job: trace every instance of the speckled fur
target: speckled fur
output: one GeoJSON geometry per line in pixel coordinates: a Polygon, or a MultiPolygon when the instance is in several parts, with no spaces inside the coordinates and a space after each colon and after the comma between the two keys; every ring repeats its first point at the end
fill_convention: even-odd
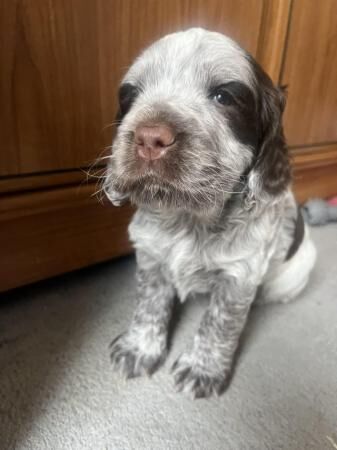
{"type": "Polygon", "coordinates": [[[221,35],[198,29],[168,36],[152,46],[131,67],[123,82],[136,83],[142,86],[142,92],[123,119],[114,142],[112,157],[107,173],[106,192],[113,203],[118,204],[127,197],[139,207],[130,224],[129,233],[137,253],[138,277],[138,303],[129,329],[112,343],[111,356],[114,367],[128,377],[153,373],[165,359],[167,348],[167,331],[175,296],[181,301],[200,293],[209,296],[209,303],[190,348],[177,359],[172,369],[177,389],[189,393],[194,397],[206,397],[223,392],[229,380],[234,355],[251,306],[261,285],[270,272],[282,265],[292,240],[297,208],[289,186],[289,164],[283,138],[281,122],[282,106],[277,104],[279,93],[268,78],[266,86],[255,73],[256,67],[236,43],[221,35]],[[136,124],[163,115],[163,108],[170,110],[170,118],[185,129],[187,136],[179,160],[178,175],[167,181],[167,186],[162,191],[161,179],[137,176],[132,159],[132,141],[129,136],[136,124]],[[212,78],[219,81],[238,79],[252,89],[256,98],[263,96],[261,109],[263,136],[258,149],[238,141],[228,122],[212,105],[201,90],[212,78]],[[207,178],[204,170],[212,166],[207,178]]]}

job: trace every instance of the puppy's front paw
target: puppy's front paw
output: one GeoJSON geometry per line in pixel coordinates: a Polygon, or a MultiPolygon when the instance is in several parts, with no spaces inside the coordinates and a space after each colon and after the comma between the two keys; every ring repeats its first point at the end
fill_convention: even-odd
{"type": "Polygon", "coordinates": [[[149,345],[147,349],[141,350],[137,343],[137,339],[128,333],[125,333],[114,339],[110,345],[111,355],[111,361],[114,369],[127,378],[131,378],[143,375],[152,375],[164,361],[166,356],[166,348],[160,349],[160,346],[156,345],[149,345]]]}
{"type": "Polygon", "coordinates": [[[178,391],[181,391],[191,395],[194,399],[199,398],[206,398],[215,394],[219,396],[223,393],[227,385],[229,373],[229,371],[217,372],[219,371],[212,371],[198,362],[198,360],[191,355],[187,354],[182,354],[174,364],[172,370],[176,387],[178,391]]]}

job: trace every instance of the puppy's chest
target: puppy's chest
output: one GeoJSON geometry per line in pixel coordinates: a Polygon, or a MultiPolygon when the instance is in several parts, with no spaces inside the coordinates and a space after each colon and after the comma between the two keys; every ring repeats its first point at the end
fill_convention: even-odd
{"type": "Polygon", "coordinates": [[[262,247],[254,243],[254,239],[248,238],[246,228],[234,223],[227,226],[222,230],[210,231],[204,227],[189,223],[171,227],[158,221],[148,220],[136,216],[129,229],[130,236],[136,247],[145,251],[160,263],[166,270],[176,287],[181,298],[186,298],[191,292],[208,292],[211,288],[212,280],[212,273],[219,271],[238,278],[255,277],[255,272],[262,255],[262,247]]]}

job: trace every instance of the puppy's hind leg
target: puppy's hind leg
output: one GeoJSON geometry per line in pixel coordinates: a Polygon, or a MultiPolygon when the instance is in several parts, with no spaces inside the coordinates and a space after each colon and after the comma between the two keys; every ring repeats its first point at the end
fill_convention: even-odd
{"type": "Polygon", "coordinates": [[[145,374],[150,375],[158,368],[165,359],[167,351],[167,333],[175,296],[175,291],[173,286],[166,278],[163,274],[160,265],[145,253],[137,252],[137,259],[138,264],[137,271],[137,291],[138,301],[135,313],[128,331],[117,337],[111,344],[111,360],[114,368],[120,372],[127,378],[131,378],[137,376],[145,374]]]}
{"type": "Polygon", "coordinates": [[[267,273],[265,280],[259,290],[256,300],[256,304],[279,303],[286,303],[296,298],[305,287],[308,282],[310,274],[316,262],[316,249],[310,237],[308,228],[306,227],[303,241],[295,254],[287,261],[274,268],[271,272],[267,273]]]}

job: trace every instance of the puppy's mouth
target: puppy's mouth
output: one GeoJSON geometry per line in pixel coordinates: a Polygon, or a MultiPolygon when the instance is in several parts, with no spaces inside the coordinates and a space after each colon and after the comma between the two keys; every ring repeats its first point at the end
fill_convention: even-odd
{"type": "Polygon", "coordinates": [[[177,190],[177,186],[172,182],[163,178],[157,170],[153,166],[153,164],[149,163],[146,168],[138,172],[138,176],[134,177],[127,177],[117,178],[114,182],[114,188],[124,194],[129,194],[142,195],[148,192],[155,197],[157,196],[160,198],[169,192],[177,190]]]}
{"type": "Polygon", "coordinates": [[[136,205],[148,205],[158,207],[170,208],[171,207],[183,209],[198,209],[202,199],[186,189],[183,189],[180,184],[176,181],[175,182],[164,179],[156,172],[150,169],[135,179],[127,178],[119,179],[115,180],[113,188],[123,195],[127,195],[131,202],[136,205]]]}
{"type": "Polygon", "coordinates": [[[167,192],[171,190],[176,191],[181,184],[182,172],[187,164],[183,155],[187,155],[182,135],[176,135],[166,134],[166,128],[162,127],[159,134],[157,127],[142,127],[143,134],[139,133],[127,142],[119,157],[119,165],[122,169],[117,177],[116,184],[116,188],[123,191],[136,192],[140,192],[151,191],[151,195],[164,196],[163,192],[167,192]]]}
{"type": "Polygon", "coordinates": [[[136,132],[131,132],[118,148],[115,159],[118,163],[112,168],[110,181],[113,191],[120,193],[123,197],[127,197],[136,205],[147,205],[163,207],[176,207],[186,209],[198,209],[213,200],[214,195],[211,191],[209,184],[214,184],[215,164],[209,169],[196,160],[194,148],[203,146],[207,149],[209,143],[200,141],[187,134],[185,130],[171,128],[166,124],[151,124],[151,126],[145,125],[136,128],[136,132]],[[115,170],[118,164],[119,170],[115,170]]]}
{"type": "Polygon", "coordinates": [[[177,177],[177,169],[175,159],[169,152],[173,152],[172,148],[166,148],[158,149],[155,151],[141,148],[136,150],[137,154],[133,162],[130,174],[136,174],[137,178],[140,178],[149,184],[156,183],[160,183],[163,181],[171,181],[177,177]]]}

